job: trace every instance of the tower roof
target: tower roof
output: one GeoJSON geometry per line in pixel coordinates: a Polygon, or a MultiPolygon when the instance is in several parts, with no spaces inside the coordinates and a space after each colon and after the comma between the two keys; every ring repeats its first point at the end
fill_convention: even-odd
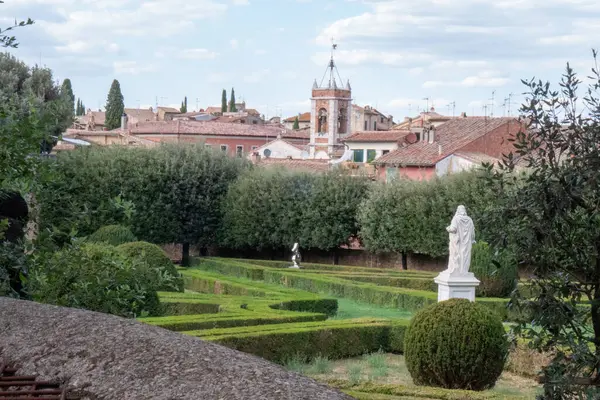
{"type": "Polygon", "coordinates": [[[334,43],[332,38],[331,57],[324,74],[322,79],[319,85],[317,85],[316,79],[313,85],[313,89],[335,89],[339,88],[347,90],[350,90],[350,86],[349,79],[345,86],[336,65],[334,58],[334,53],[337,48],[337,44],[334,43]]]}

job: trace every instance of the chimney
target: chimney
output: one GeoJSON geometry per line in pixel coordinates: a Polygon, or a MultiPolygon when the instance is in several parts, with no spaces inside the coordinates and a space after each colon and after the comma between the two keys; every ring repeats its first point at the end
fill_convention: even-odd
{"type": "Polygon", "coordinates": [[[435,128],[433,125],[429,130],[429,143],[431,144],[435,142],[435,128]]]}
{"type": "Polygon", "coordinates": [[[440,143],[438,146],[438,155],[440,155],[441,156],[443,152],[442,150],[442,146],[440,143]]]}
{"type": "Polygon", "coordinates": [[[121,117],[121,130],[126,130],[128,121],[128,118],[126,113],[123,113],[121,117]]]}
{"type": "Polygon", "coordinates": [[[461,112],[460,117],[462,118],[466,118],[466,113],[465,112],[461,112]]]}

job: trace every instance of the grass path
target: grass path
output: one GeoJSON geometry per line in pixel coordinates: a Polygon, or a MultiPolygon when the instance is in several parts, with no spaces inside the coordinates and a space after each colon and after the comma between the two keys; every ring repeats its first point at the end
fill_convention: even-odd
{"type": "Polygon", "coordinates": [[[372,318],[406,319],[410,319],[412,317],[413,313],[409,311],[392,308],[383,307],[371,304],[361,303],[345,298],[337,298],[338,302],[338,310],[337,315],[332,319],[350,319],[367,317],[372,318]]]}

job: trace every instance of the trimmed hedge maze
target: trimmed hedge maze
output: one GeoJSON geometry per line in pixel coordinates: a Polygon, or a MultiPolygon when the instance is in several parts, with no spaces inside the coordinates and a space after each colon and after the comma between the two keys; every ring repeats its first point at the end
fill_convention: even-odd
{"type": "MultiPolygon", "coordinates": [[[[288,262],[209,258],[195,261],[195,268],[179,269],[185,281],[186,293],[159,292],[164,317],[141,318],[140,321],[214,342],[280,363],[299,356],[308,361],[318,355],[335,359],[351,357],[380,350],[402,353],[404,333],[409,321],[405,319],[362,318],[354,319],[334,319],[338,306],[336,298],[347,298],[363,303],[414,311],[437,300],[432,273],[420,271],[402,271],[383,269],[312,264],[304,264],[302,270],[287,269],[288,262]]],[[[481,299],[477,300],[508,318],[505,299],[481,299]]]]}

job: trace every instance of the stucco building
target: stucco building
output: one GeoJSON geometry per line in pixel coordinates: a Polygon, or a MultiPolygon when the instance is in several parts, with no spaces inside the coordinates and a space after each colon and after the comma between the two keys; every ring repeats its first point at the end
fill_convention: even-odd
{"type": "Polygon", "coordinates": [[[376,109],[368,105],[362,107],[355,104],[352,105],[351,128],[351,132],[353,133],[361,131],[385,131],[390,130],[393,126],[393,116],[389,115],[385,115],[376,109]]]}

